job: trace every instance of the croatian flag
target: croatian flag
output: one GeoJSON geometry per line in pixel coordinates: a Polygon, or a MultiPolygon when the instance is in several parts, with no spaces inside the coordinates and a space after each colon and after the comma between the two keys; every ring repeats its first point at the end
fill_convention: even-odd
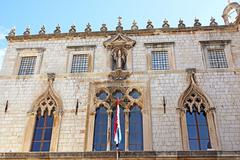
{"type": "Polygon", "coordinates": [[[117,148],[118,148],[119,143],[120,144],[122,136],[121,138],[121,134],[120,121],[120,109],[119,107],[120,101],[118,98],[116,101],[116,107],[117,105],[116,112],[116,113],[114,121],[114,140],[116,144],[117,148]]]}

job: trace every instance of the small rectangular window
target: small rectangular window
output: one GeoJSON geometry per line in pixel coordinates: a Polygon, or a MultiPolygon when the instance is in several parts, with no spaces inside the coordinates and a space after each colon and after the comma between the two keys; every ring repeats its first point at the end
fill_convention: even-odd
{"type": "Polygon", "coordinates": [[[18,75],[30,75],[34,74],[34,72],[36,60],[37,57],[35,56],[31,56],[27,57],[23,57],[22,56],[21,61],[19,69],[18,75]]]}
{"type": "Polygon", "coordinates": [[[77,73],[84,72],[88,72],[88,63],[89,59],[88,58],[88,54],[79,54],[77,55],[73,55],[72,64],[71,73],[77,73]]]}
{"type": "Polygon", "coordinates": [[[151,58],[152,64],[152,70],[169,70],[169,62],[168,55],[168,51],[153,51],[152,54],[151,58]]]}
{"type": "Polygon", "coordinates": [[[225,53],[223,49],[216,49],[214,50],[208,50],[208,55],[209,67],[212,68],[228,68],[228,65],[225,53]]]}

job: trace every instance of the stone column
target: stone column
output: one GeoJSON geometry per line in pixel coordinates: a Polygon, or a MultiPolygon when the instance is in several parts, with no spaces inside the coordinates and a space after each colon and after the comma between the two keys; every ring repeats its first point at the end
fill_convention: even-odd
{"type": "Polygon", "coordinates": [[[95,120],[96,111],[92,112],[89,114],[88,122],[89,126],[88,131],[86,134],[87,140],[87,142],[85,146],[85,151],[92,151],[94,141],[93,143],[94,140],[93,139],[94,132],[95,120]]]}
{"type": "Polygon", "coordinates": [[[32,113],[28,113],[28,117],[27,124],[25,130],[23,142],[22,151],[25,152],[29,152],[31,150],[31,146],[34,132],[35,125],[36,119],[36,113],[34,112],[30,112],[32,113]]]}
{"type": "Polygon", "coordinates": [[[124,111],[125,115],[125,151],[128,151],[129,149],[129,114],[130,110],[129,109],[125,109],[124,111]]]}
{"type": "Polygon", "coordinates": [[[58,147],[59,136],[60,128],[61,117],[60,113],[58,113],[54,112],[53,115],[53,119],[52,134],[51,138],[50,151],[52,152],[56,152],[58,147]]]}
{"type": "Polygon", "coordinates": [[[112,110],[110,109],[106,112],[108,113],[108,117],[107,132],[107,151],[110,151],[111,145],[111,124],[112,110]]]}

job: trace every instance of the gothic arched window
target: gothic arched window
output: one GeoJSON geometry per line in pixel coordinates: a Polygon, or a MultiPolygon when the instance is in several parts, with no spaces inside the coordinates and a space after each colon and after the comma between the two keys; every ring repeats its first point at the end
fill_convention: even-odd
{"type": "MultiPolygon", "coordinates": [[[[118,107],[120,108],[120,118],[121,134],[121,141],[118,147],[119,147],[119,150],[125,150],[125,118],[124,109],[122,107],[118,107]]],[[[112,114],[111,131],[111,150],[115,150],[116,148],[116,146],[114,140],[114,122],[116,114],[116,107],[115,107],[112,114]]]]}
{"type": "Polygon", "coordinates": [[[41,109],[39,108],[37,112],[36,120],[35,125],[34,133],[32,143],[31,151],[36,151],[34,152],[43,151],[49,151],[50,149],[51,140],[53,124],[53,114],[54,109],[52,110],[50,114],[49,114],[47,109],[45,110],[43,114],[41,114],[41,109]]]}
{"type": "Polygon", "coordinates": [[[136,105],[133,105],[130,111],[129,118],[129,150],[143,150],[143,130],[142,119],[142,115],[140,107],[136,105]]]}
{"type": "Polygon", "coordinates": [[[211,143],[210,141],[208,128],[206,115],[204,109],[202,105],[201,109],[199,113],[198,110],[195,106],[193,106],[192,111],[192,113],[189,108],[187,109],[186,116],[187,125],[188,133],[189,146],[190,150],[206,150],[211,148],[211,143]]]}
{"type": "Polygon", "coordinates": [[[107,111],[105,107],[103,106],[99,106],[101,107],[97,108],[95,118],[94,138],[93,149],[93,151],[106,151],[107,145],[107,134],[108,116],[107,111]]]}
{"type": "Polygon", "coordinates": [[[53,88],[54,74],[48,74],[48,86],[44,92],[34,101],[28,115],[27,125],[25,131],[24,137],[23,138],[23,142],[22,151],[26,152],[33,151],[45,151],[56,152],[58,148],[61,118],[63,111],[63,104],[61,99],[53,88]]]}
{"type": "Polygon", "coordinates": [[[122,151],[135,151],[152,150],[152,139],[150,118],[150,109],[148,103],[144,101],[144,89],[140,87],[127,86],[116,86],[116,84],[111,84],[110,86],[104,87],[102,84],[96,88],[94,87],[95,92],[92,93],[94,98],[89,106],[88,123],[88,133],[87,138],[86,151],[112,151],[116,150],[116,143],[114,140],[114,123],[116,115],[116,109],[119,104],[119,115],[121,134],[121,140],[118,145],[118,149],[122,151]]]}
{"type": "Polygon", "coordinates": [[[181,127],[181,131],[183,150],[206,150],[210,149],[215,150],[220,148],[219,146],[216,128],[215,119],[215,114],[213,105],[206,96],[196,84],[195,79],[194,73],[189,73],[189,77],[190,83],[188,87],[181,96],[179,100],[179,106],[181,127]]]}

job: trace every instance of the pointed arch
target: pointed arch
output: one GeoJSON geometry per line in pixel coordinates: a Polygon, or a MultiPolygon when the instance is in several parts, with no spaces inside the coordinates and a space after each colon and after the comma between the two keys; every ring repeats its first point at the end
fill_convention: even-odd
{"type": "Polygon", "coordinates": [[[215,121],[215,114],[213,105],[210,100],[207,96],[196,83],[195,77],[195,73],[188,73],[189,86],[187,88],[181,95],[178,102],[178,109],[180,112],[180,121],[182,141],[183,150],[194,150],[211,149],[218,150],[220,147],[218,141],[218,140],[215,121]],[[204,123],[203,124],[199,124],[198,121],[199,118],[205,119],[204,123]],[[192,144],[192,142],[196,142],[194,141],[195,139],[198,146],[198,148],[194,148],[192,144]],[[207,137],[202,138],[200,134],[202,132],[206,133],[207,137]],[[191,131],[191,125],[195,125],[194,134],[191,131]],[[203,129],[198,125],[204,125],[205,127],[203,132],[203,129]],[[203,148],[201,143],[205,143],[203,148]],[[195,133],[196,130],[196,135],[195,133]]]}
{"type": "Polygon", "coordinates": [[[60,97],[56,92],[54,89],[52,84],[49,84],[47,88],[44,93],[43,93],[34,101],[30,112],[36,112],[40,107],[42,111],[43,112],[47,107],[49,112],[50,110],[51,112],[52,108],[55,108],[55,112],[58,114],[62,114],[63,110],[63,103],[60,97]]]}
{"type": "Polygon", "coordinates": [[[31,151],[57,151],[59,135],[60,126],[61,118],[63,111],[63,105],[62,101],[60,97],[56,92],[53,87],[53,83],[55,76],[54,72],[50,74],[48,74],[48,84],[47,88],[44,93],[43,93],[33,102],[32,107],[28,113],[28,120],[27,125],[25,131],[22,151],[28,152],[31,151]],[[37,147],[37,143],[39,143],[35,136],[39,131],[42,132],[41,139],[43,140],[47,139],[47,140],[46,144],[45,143],[45,141],[40,144],[41,147],[37,147]],[[47,134],[47,132],[51,127],[51,133],[47,134]],[[45,145],[49,145],[45,149],[44,145],[45,145]],[[42,122],[40,122],[40,119],[42,119],[42,122]],[[39,123],[43,123],[40,125],[39,127],[39,123]],[[50,120],[52,121],[50,124],[50,120]],[[51,126],[47,125],[51,124],[51,126]]]}
{"type": "MultiPolygon", "coordinates": [[[[200,89],[196,83],[195,76],[195,74],[193,73],[189,75],[188,74],[188,79],[190,83],[189,84],[187,88],[181,95],[178,101],[178,103],[179,109],[184,110],[188,109],[184,107],[186,103],[189,104],[191,104],[195,102],[193,101],[191,102],[186,100],[195,98],[196,100],[199,99],[200,101],[197,106],[198,111],[200,112],[201,109],[200,108],[201,105],[199,104],[204,104],[205,106],[205,111],[207,111],[213,109],[214,109],[212,102],[211,102],[209,97],[200,89]]],[[[192,111],[192,107],[190,107],[191,112],[192,111]]]]}

